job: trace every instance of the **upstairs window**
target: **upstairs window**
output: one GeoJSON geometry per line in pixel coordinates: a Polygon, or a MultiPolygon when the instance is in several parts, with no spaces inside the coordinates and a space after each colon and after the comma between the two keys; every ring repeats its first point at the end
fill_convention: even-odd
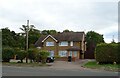
{"type": "Polygon", "coordinates": [[[59,42],[59,46],[68,46],[68,42],[66,41],[61,41],[63,42],[59,42]]]}
{"type": "Polygon", "coordinates": [[[54,42],[46,42],[46,46],[54,46],[54,42]]]}

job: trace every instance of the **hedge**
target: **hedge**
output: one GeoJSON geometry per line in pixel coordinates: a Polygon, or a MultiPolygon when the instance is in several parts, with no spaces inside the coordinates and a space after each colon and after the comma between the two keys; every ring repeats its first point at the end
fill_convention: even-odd
{"type": "Polygon", "coordinates": [[[27,53],[26,52],[25,50],[21,50],[17,52],[16,53],[17,59],[22,61],[20,62],[23,63],[23,59],[25,58],[27,53]]]}
{"type": "Polygon", "coordinates": [[[10,48],[6,47],[8,48],[3,48],[2,51],[2,58],[3,62],[10,62],[10,58],[11,60],[14,56],[14,49],[10,48]]]}
{"type": "Polygon", "coordinates": [[[115,44],[111,43],[111,44],[104,43],[97,45],[95,52],[95,57],[97,62],[104,63],[114,63],[112,62],[120,63],[120,56],[119,58],[120,54],[120,51],[118,47],[119,45],[120,47],[120,44],[117,44],[113,43],[115,44]]]}
{"type": "Polygon", "coordinates": [[[28,57],[31,61],[32,63],[32,59],[34,62],[36,58],[38,53],[38,49],[34,48],[30,49],[28,51],[28,57]]]}
{"type": "Polygon", "coordinates": [[[49,55],[50,55],[48,51],[44,50],[40,50],[37,57],[40,57],[41,59],[41,61],[43,64],[46,63],[46,60],[49,55]]]}

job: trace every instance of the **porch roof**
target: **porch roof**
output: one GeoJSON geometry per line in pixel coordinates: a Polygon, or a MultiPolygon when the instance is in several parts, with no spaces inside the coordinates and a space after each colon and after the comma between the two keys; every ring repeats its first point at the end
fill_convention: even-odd
{"type": "Polygon", "coordinates": [[[75,47],[68,48],[67,51],[80,51],[81,50],[80,47],[75,46],[75,47]]]}

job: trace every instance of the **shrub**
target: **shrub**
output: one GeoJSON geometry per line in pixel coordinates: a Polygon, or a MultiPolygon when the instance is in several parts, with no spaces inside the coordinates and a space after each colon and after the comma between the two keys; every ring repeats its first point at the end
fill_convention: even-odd
{"type": "Polygon", "coordinates": [[[33,49],[29,49],[28,52],[28,57],[31,61],[32,63],[32,59],[34,62],[36,58],[38,53],[38,49],[34,48],[33,49]]]}
{"type": "Polygon", "coordinates": [[[49,52],[45,50],[40,50],[38,56],[39,57],[41,58],[41,61],[44,65],[46,62],[46,60],[49,55],[49,52]]]}
{"type": "Polygon", "coordinates": [[[119,62],[120,58],[119,60],[118,56],[120,53],[118,50],[118,44],[113,43],[115,44],[109,44],[103,43],[98,45],[97,46],[95,52],[95,57],[97,62],[104,63],[111,63],[115,62],[119,63],[120,61],[119,62]]]}
{"type": "Polygon", "coordinates": [[[2,51],[2,58],[3,62],[9,62],[11,58],[12,59],[14,56],[14,49],[10,48],[3,48],[2,51]]]}
{"type": "Polygon", "coordinates": [[[16,55],[19,60],[21,60],[21,63],[23,63],[23,59],[25,58],[27,53],[25,52],[27,51],[21,50],[17,52],[16,55]]]}

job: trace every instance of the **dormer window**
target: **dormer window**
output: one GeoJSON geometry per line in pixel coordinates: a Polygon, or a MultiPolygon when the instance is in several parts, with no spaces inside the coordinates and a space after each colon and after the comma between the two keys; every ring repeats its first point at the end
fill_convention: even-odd
{"type": "Polygon", "coordinates": [[[46,46],[54,46],[54,42],[46,42],[46,46]]]}

